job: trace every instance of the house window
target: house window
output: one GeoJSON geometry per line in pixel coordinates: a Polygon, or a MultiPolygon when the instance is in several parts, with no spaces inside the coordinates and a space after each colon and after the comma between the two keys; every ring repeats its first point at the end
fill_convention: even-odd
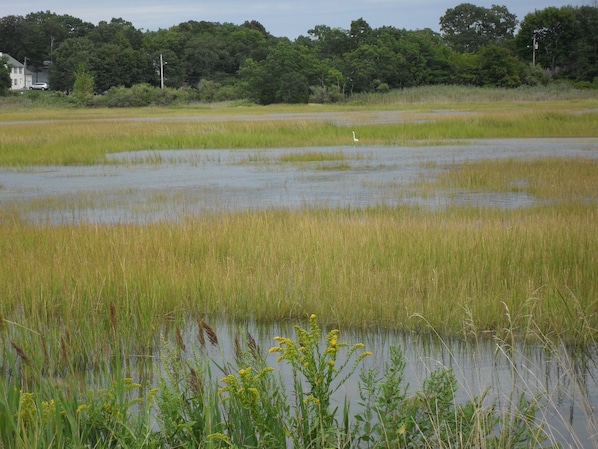
{"type": "Polygon", "coordinates": [[[16,86],[18,85],[18,81],[17,79],[13,79],[13,85],[16,86]]]}

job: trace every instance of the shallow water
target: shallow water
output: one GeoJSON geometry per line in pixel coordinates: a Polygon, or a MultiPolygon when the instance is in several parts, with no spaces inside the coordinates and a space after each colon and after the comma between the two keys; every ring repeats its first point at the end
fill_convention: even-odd
{"type": "MultiPolygon", "coordinates": [[[[486,407],[494,402],[499,409],[505,411],[523,392],[531,400],[537,395],[541,396],[537,418],[548,425],[550,442],[559,442],[563,448],[583,448],[598,447],[598,418],[595,413],[598,400],[597,360],[587,354],[572,358],[570,353],[562,347],[549,354],[545,347],[517,343],[512,346],[490,338],[467,343],[461,339],[449,340],[381,330],[373,330],[366,333],[340,329],[338,342],[361,343],[374,355],[365,359],[362,366],[366,368],[382,367],[388,361],[389,346],[400,346],[406,362],[404,384],[412,394],[421,389],[423,381],[436,369],[451,369],[458,380],[455,402],[462,404],[474,397],[485,397],[486,407]]],[[[292,381],[288,365],[276,361],[278,354],[266,354],[269,348],[277,345],[274,336],[297,338],[291,324],[264,325],[245,323],[239,326],[220,322],[212,323],[219,338],[218,346],[207,345],[199,354],[201,358],[207,353],[220,366],[234,354],[234,337],[249,332],[266,355],[267,364],[282,374],[288,386],[292,381]]],[[[335,393],[333,405],[342,409],[345,398],[349,399],[352,415],[359,412],[358,371],[335,393]]],[[[193,348],[197,348],[197,326],[193,324],[184,331],[188,357],[193,358],[193,348]]],[[[341,351],[337,362],[342,363],[345,352],[341,351]]],[[[304,329],[308,323],[299,323],[304,329]]],[[[330,329],[323,329],[323,336],[330,329]]]]}
{"type": "Polygon", "coordinates": [[[394,147],[360,145],[356,146],[296,148],[253,150],[171,150],[118,153],[109,156],[110,164],[92,166],[44,167],[0,171],[0,205],[22,205],[35,200],[39,205],[26,213],[34,220],[48,220],[54,223],[85,221],[100,222],[147,222],[178,217],[207,210],[318,207],[358,207],[378,205],[417,205],[429,207],[443,207],[450,204],[466,204],[509,208],[535,204],[538,200],[524,193],[505,193],[437,191],[422,197],[414,186],[419,181],[432,179],[440,171],[460,162],[484,159],[555,157],[575,157],[598,158],[598,138],[576,138],[572,139],[509,139],[451,142],[438,146],[394,147]],[[279,158],[308,152],[322,154],[342,155],[343,159],[313,162],[284,162],[279,158]],[[46,211],[42,204],[53,204],[46,211]]]}
{"type": "MultiPolygon", "coordinates": [[[[390,147],[360,145],[319,148],[296,148],[253,150],[165,150],[113,154],[106,165],[66,167],[37,167],[15,170],[0,169],[0,206],[14,207],[31,220],[58,223],[86,221],[105,223],[166,220],[204,211],[273,208],[328,207],[356,207],[380,205],[415,205],[438,208],[453,204],[467,204],[508,208],[537,204],[537,199],[522,193],[498,193],[439,191],[422,197],[412,185],[423,180],[431,180],[438,173],[456,163],[485,159],[555,157],[575,157],[598,158],[598,138],[577,139],[510,139],[449,142],[440,146],[390,147]],[[281,157],[304,152],[342,154],[343,159],[317,162],[281,162],[281,157]]],[[[548,407],[539,413],[558,434],[554,437],[566,447],[598,447],[598,427],[594,410],[598,403],[598,386],[594,364],[579,370],[550,357],[540,348],[519,348],[511,361],[492,340],[474,348],[463,348],[463,342],[454,342],[446,345],[422,343],[414,337],[372,331],[367,336],[351,334],[342,338],[351,342],[362,341],[376,354],[386,354],[389,344],[400,344],[409,360],[407,381],[415,388],[430,370],[441,366],[454,368],[460,383],[461,397],[466,399],[490,387],[492,395],[505,403],[514,384],[529,394],[545,393],[548,407]]],[[[259,330],[255,327],[261,345],[267,349],[281,329],[259,330]]],[[[340,390],[355,399],[356,383],[340,390]]],[[[385,357],[378,355],[372,361],[381,364],[385,357]]],[[[194,338],[190,329],[188,338],[194,338]]]]}

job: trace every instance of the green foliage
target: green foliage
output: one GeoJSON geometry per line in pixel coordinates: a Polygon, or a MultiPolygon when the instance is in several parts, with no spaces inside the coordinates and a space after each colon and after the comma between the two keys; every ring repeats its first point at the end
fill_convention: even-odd
{"type": "Polygon", "coordinates": [[[309,328],[305,329],[300,326],[295,326],[297,333],[297,341],[287,337],[274,337],[278,344],[269,351],[279,353],[278,362],[285,361],[292,366],[294,386],[297,402],[296,426],[300,430],[293,435],[299,440],[295,443],[302,447],[327,447],[335,441],[336,435],[330,432],[335,422],[336,410],[331,408],[331,397],[355,371],[361,361],[372,353],[363,350],[364,345],[359,343],[352,346],[347,350],[344,360],[338,358],[343,349],[349,347],[348,343],[338,341],[338,330],[331,330],[325,337],[325,349],[321,349],[322,332],[316,321],[316,316],[312,314],[309,320],[309,328]],[[347,371],[346,368],[352,360],[352,365],[347,371]],[[310,388],[304,392],[304,385],[310,388]]]}
{"type": "Polygon", "coordinates": [[[73,88],[72,97],[75,103],[79,105],[89,105],[94,94],[94,81],[93,76],[89,73],[84,65],[80,65],[75,74],[75,82],[73,88]]]}
{"type": "Polygon", "coordinates": [[[479,63],[480,83],[483,86],[487,86],[513,88],[518,87],[522,84],[522,78],[525,71],[525,65],[516,58],[505,48],[494,45],[490,45],[482,49],[479,54],[479,63]]]}
{"type": "Polygon", "coordinates": [[[487,48],[517,49],[517,57],[525,63],[530,62],[532,38],[535,34],[539,48],[536,54],[540,68],[549,69],[552,75],[590,83],[598,74],[597,45],[598,25],[596,8],[591,6],[548,7],[528,14],[517,29],[518,20],[505,6],[493,5],[489,8],[463,3],[447,10],[440,19],[442,35],[427,29],[414,31],[385,26],[374,29],[362,18],[351,21],[348,30],[318,25],[294,41],[271,36],[259,22],[247,22],[240,26],[202,21],[188,21],[167,29],[143,32],[124,19],[103,20],[96,26],[73,17],[46,12],[0,18],[0,39],[4,51],[21,61],[26,54],[33,70],[42,70],[51,61],[50,80],[53,90],[68,92],[73,89],[77,68],[84,63],[94,80],[96,92],[105,92],[118,86],[129,87],[144,84],[159,86],[163,75],[165,85],[171,88],[198,88],[201,101],[234,100],[248,98],[259,104],[283,103],[330,102],[362,92],[446,83],[486,85],[517,86],[523,83],[534,84],[534,77],[517,76],[516,61],[509,61],[503,73],[498,73],[500,64],[483,63],[470,71],[472,59],[484,57],[487,48]],[[459,61],[451,52],[467,55],[459,61]],[[165,63],[159,64],[161,54],[165,63]]]}
{"type": "MultiPolygon", "coordinates": [[[[141,388],[141,385],[133,382],[131,378],[119,378],[110,388],[102,389],[96,391],[90,390],[77,408],[76,412],[81,440],[94,447],[130,447],[139,446],[139,442],[144,440],[149,431],[149,425],[146,414],[133,409],[145,399],[133,394],[141,388]]],[[[148,400],[153,400],[154,391],[148,400]]]]}
{"type": "MultiPolygon", "coordinates": [[[[342,388],[368,354],[361,344],[350,345],[338,341],[338,329],[323,335],[312,314],[307,329],[296,325],[297,338],[275,337],[278,345],[269,350],[292,367],[292,379],[286,382],[269,366],[250,334],[234,340],[234,355],[209,355],[202,332],[209,327],[202,322],[198,335],[201,345],[199,352],[189,353],[177,329],[177,345],[164,341],[161,350],[161,369],[157,387],[143,386],[122,375],[118,362],[110,370],[94,372],[95,387],[82,392],[78,383],[65,378],[59,382],[42,375],[26,382],[11,375],[0,383],[0,446],[7,449],[56,448],[210,448],[239,447],[269,449],[285,447],[318,448],[459,447],[528,448],[545,447],[546,433],[536,421],[538,399],[518,393],[503,412],[492,404],[484,406],[484,397],[473,397],[459,404],[456,397],[457,381],[451,369],[441,368],[432,371],[417,391],[411,392],[404,381],[405,359],[399,346],[390,346],[384,366],[362,369],[359,375],[359,412],[352,415],[346,400],[342,411],[332,407],[331,395],[342,388]],[[218,369],[225,376],[218,380],[212,377],[212,369],[218,369]],[[107,388],[97,387],[107,381],[107,388]]],[[[208,336],[216,348],[219,340],[211,328],[208,336]]]]}
{"type": "MultiPolygon", "coordinates": [[[[551,6],[541,10],[537,10],[532,13],[527,14],[520,24],[520,29],[516,37],[515,42],[519,55],[523,60],[531,61],[534,38],[538,48],[535,53],[537,65],[550,71],[553,76],[557,76],[559,71],[568,66],[567,61],[569,53],[575,50],[580,42],[585,48],[585,39],[576,42],[575,24],[575,9],[571,6],[564,6],[560,8],[551,6]]],[[[587,54],[588,50],[595,54],[595,50],[586,49],[582,53],[587,54]]],[[[596,33],[595,26],[591,33],[596,33]]]]}
{"type": "Polygon", "coordinates": [[[10,75],[11,68],[8,64],[8,57],[2,56],[0,59],[0,96],[4,96],[8,95],[9,90],[12,85],[12,81],[10,75]]]}
{"type": "Polygon", "coordinates": [[[440,28],[443,34],[443,39],[451,49],[460,52],[475,53],[481,48],[490,45],[503,45],[513,39],[515,29],[518,22],[515,15],[510,13],[505,6],[494,5],[490,8],[481,7],[468,3],[462,3],[453,8],[448,9],[440,19],[440,28]]]}
{"type": "Polygon", "coordinates": [[[53,61],[52,69],[50,73],[50,84],[53,90],[68,92],[72,91],[75,83],[75,73],[78,68],[83,66],[92,71],[97,56],[94,44],[89,38],[82,37],[68,39],[60,45],[61,46],[52,53],[53,61]]]}
{"type": "Polygon", "coordinates": [[[165,342],[162,353],[163,373],[159,381],[159,395],[156,403],[158,408],[156,418],[159,424],[159,429],[153,437],[167,447],[200,447],[201,443],[207,441],[212,434],[222,432],[224,428],[220,411],[220,404],[209,366],[200,360],[187,363],[183,363],[180,353],[171,345],[165,342]]]}
{"type": "Polygon", "coordinates": [[[200,100],[198,91],[191,89],[179,89],[165,88],[163,89],[145,83],[141,84],[137,84],[129,88],[123,86],[113,87],[108,90],[105,94],[93,97],[93,105],[101,107],[119,107],[117,108],[130,107],[161,106],[184,104],[192,103],[200,100]]]}

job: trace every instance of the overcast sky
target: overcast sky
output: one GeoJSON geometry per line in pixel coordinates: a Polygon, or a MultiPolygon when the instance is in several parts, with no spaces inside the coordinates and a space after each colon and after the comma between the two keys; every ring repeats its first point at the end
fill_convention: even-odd
{"type": "Polygon", "coordinates": [[[591,4],[594,0],[311,0],[97,0],[65,0],[59,1],[37,0],[0,0],[0,16],[19,15],[24,16],[32,12],[47,11],[74,16],[88,22],[110,21],[114,17],[130,21],[137,28],[145,31],[163,29],[191,20],[241,24],[247,20],[257,20],[274,36],[285,36],[293,39],[300,35],[307,35],[307,31],[317,25],[325,25],[335,28],[349,29],[351,21],[362,18],[374,29],[385,25],[412,30],[428,28],[439,32],[439,18],[445,14],[446,10],[462,3],[469,3],[488,8],[494,4],[503,5],[521,21],[528,12],[554,6],[591,4]]]}

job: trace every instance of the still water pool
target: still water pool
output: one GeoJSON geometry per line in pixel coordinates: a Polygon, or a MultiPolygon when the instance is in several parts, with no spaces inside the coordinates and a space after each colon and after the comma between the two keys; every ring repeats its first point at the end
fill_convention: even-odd
{"type": "MultiPolygon", "coordinates": [[[[338,341],[350,344],[363,343],[372,356],[363,360],[362,368],[381,368],[388,360],[390,345],[400,346],[406,362],[404,384],[412,394],[418,391],[431,372],[438,369],[451,369],[458,382],[455,400],[461,405],[474,397],[485,397],[485,406],[493,402],[499,410],[508,410],[523,392],[531,401],[535,396],[539,397],[537,421],[544,423],[551,442],[560,444],[564,448],[598,448],[598,418],[595,412],[598,401],[597,359],[593,353],[574,354],[565,347],[548,348],[544,346],[501,341],[493,338],[468,340],[450,339],[373,329],[366,332],[340,329],[338,341]]],[[[273,337],[280,336],[296,339],[297,335],[292,323],[266,325],[253,323],[231,324],[224,321],[217,321],[212,325],[219,339],[217,345],[200,346],[197,339],[198,327],[192,323],[183,333],[186,349],[186,356],[190,358],[207,355],[215,361],[214,372],[218,376],[218,367],[232,360],[235,349],[235,340],[249,333],[256,342],[268,365],[275,368],[275,373],[281,374],[287,385],[292,385],[290,368],[283,362],[277,362],[278,353],[268,354],[268,349],[278,345],[273,337]]],[[[360,406],[358,371],[335,392],[333,406],[342,410],[345,399],[349,399],[351,415],[359,412],[360,406]]],[[[301,322],[300,326],[307,329],[307,323],[301,322]]],[[[326,342],[322,339],[321,347],[326,347],[326,342]]],[[[331,329],[323,329],[323,336],[331,329]]],[[[342,355],[337,359],[340,364],[343,359],[342,355]]]]}
{"type": "Polygon", "coordinates": [[[90,166],[54,167],[37,167],[15,170],[0,170],[0,205],[23,205],[33,201],[36,205],[25,212],[32,220],[41,219],[56,223],[87,221],[107,223],[122,222],[147,222],[178,217],[208,210],[235,209],[322,207],[357,207],[377,205],[418,205],[437,208],[452,204],[469,204],[510,208],[535,204],[537,199],[521,192],[498,193],[461,191],[418,192],[417,183],[434,178],[439,172],[464,161],[505,158],[568,157],[598,158],[598,138],[576,139],[513,139],[448,142],[439,146],[391,147],[362,145],[319,148],[297,148],[250,150],[179,150],[145,151],[111,154],[107,164],[90,166]],[[300,154],[315,153],[320,160],[300,162],[300,154]]]}

